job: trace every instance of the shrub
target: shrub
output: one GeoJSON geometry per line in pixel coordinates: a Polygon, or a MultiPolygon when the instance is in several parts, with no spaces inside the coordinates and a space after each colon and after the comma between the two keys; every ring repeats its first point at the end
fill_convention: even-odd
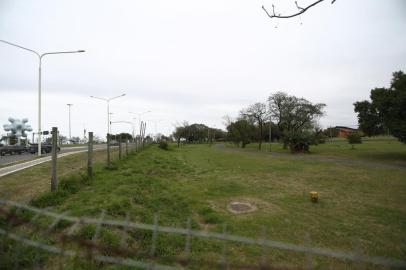
{"type": "Polygon", "coordinates": [[[74,194],[74,193],[78,192],[81,187],[82,183],[81,184],[82,181],[81,176],[77,175],[74,175],[69,177],[63,178],[61,179],[58,185],[58,188],[70,194],[74,194]]]}
{"type": "Polygon", "coordinates": [[[349,133],[346,137],[349,144],[361,144],[362,142],[362,134],[358,132],[351,132],[353,133],[349,133]]]}
{"type": "Polygon", "coordinates": [[[168,150],[168,143],[165,141],[160,141],[159,144],[159,148],[163,149],[164,150],[168,150]]]}
{"type": "Polygon", "coordinates": [[[286,136],[286,141],[289,146],[291,153],[305,153],[309,152],[310,145],[314,143],[314,135],[308,132],[299,132],[297,133],[291,133],[286,136]]]}
{"type": "Polygon", "coordinates": [[[83,184],[85,179],[84,175],[77,174],[73,175],[67,177],[61,178],[56,191],[43,193],[33,198],[30,203],[32,205],[41,208],[59,205],[70,195],[75,193],[79,191],[83,184]]]}
{"type": "Polygon", "coordinates": [[[30,204],[36,207],[42,208],[59,205],[63,202],[68,195],[69,193],[63,190],[59,189],[58,190],[53,192],[49,192],[42,194],[37,197],[36,197],[31,200],[30,204]]]}
{"type": "Polygon", "coordinates": [[[361,144],[362,142],[362,134],[358,132],[354,132],[350,133],[346,136],[348,143],[352,145],[352,149],[354,149],[354,144],[361,144]]]}

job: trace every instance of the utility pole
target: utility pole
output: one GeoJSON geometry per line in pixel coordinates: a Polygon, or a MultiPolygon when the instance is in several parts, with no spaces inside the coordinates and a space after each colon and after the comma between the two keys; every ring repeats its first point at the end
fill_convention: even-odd
{"type": "Polygon", "coordinates": [[[69,140],[71,143],[71,106],[74,104],[67,104],[69,108],[69,140]]]}

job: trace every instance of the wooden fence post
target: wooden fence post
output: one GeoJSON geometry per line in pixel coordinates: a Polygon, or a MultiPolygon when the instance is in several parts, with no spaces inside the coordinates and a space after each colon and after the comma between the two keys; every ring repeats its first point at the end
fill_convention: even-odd
{"type": "Polygon", "coordinates": [[[119,149],[119,158],[121,161],[122,157],[122,147],[121,138],[121,134],[118,139],[119,149]]]}
{"type": "Polygon", "coordinates": [[[52,130],[52,153],[51,172],[51,191],[56,191],[57,187],[57,153],[58,147],[57,143],[58,135],[58,131],[57,127],[53,127],[52,130]]]}
{"type": "Polygon", "coordinates": [[[107,133],[107,166],[109,169],[111,164],[110,153],[110,135],[111,134],[107,133]]]}
{"type": "Polygon", "coordinates": [[[88,178],[92,178],[93,176],[93,132],[89,132],[88,135],[88,163],[87,170],[88,178]]]}
{"type": "Polygon", "coordinates": [[[125,142],[126,156],[128,156],[128,140],[127,138],[125,142]]]}

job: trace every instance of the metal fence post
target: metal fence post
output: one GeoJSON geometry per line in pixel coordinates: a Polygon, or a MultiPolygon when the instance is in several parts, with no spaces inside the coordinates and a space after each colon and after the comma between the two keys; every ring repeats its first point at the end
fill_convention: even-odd
{"type": "Polygon", "coordinates": [[[51,191],[56,191],[57,187],[57,149],[58,151],[57,140],[58,136],[57,135],[58,131],[57,127],[53,127],[52,130],[52,152],[51,179],[51,191]]]}
{"type": "Polygon", "coordinates": [[[93,174],[93,132],[89,132],[88,135],[88,160],[87,173],[89,178],[92,178],[93,174]]]}

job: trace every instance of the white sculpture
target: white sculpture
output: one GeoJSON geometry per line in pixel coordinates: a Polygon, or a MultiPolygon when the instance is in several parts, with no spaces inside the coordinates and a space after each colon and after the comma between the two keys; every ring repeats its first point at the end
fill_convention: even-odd
{"type": "Polygon", "coordinates": [[[27,133],[26,135],[25,131],[32,131],[32,129],[30,125],[26,124],[28,121],[27,117],[20,120],[11,117],[8,119],[11,124],[7,124],[3,125],[4,130],[7,131],[11,131],[11,135],[14,136],[16,136],[18,140],[18,144],[20,144],[21,137],[27,137],[27,133]]]}

